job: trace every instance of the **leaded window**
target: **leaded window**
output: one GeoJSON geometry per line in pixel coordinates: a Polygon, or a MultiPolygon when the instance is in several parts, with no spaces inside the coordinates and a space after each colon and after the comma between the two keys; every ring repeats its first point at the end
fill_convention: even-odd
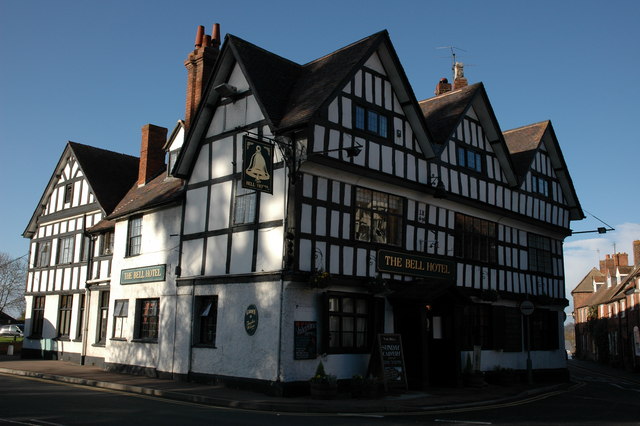
{"type": "Polygon", "coordinates": [[[387,116],[373,110],[356,105],[355,107],[354,126],[357,129],[364,130],[368,132],[384,138],[388,138],[388,120],[387,116]]]}
{"type": "Polygon", "coordinates": [[[328,296],[327,304],[328,334],[328,351],[332,353],[363,352],[370,350],[371,339],[372,317],[371,298],[361,295],[332,294],[328,296]]]}
{"type": "Polygon", "coordinates": [[[455,214],[455,255],[460,258],[493,264],[497,263],[497,228],[496,223],[458,213],[455,214]]]}
{"type": "Polygon", "coordinates": [[[398,246],[402,246],[403,201],[401,197],[396,196],[363,188],[357,188],[356,195],[355,228],[355,238],[360,241],[370,242],[398,246]]]}
{"type": "Polygon", "coordinates": [[[43,241],[38,243],[37,242],[35,265],[37,267],[44,267],[49,266],[50,261],[51,257],[51,241],[43,241]]]}
{"type": "Polygon", "coordinates": [[[157,340],[158,336],[159,304],[159,299],[142,299],[138,301],[137,329],[136,338],[144,340],[157,340]]]}
{"type": "Polygon", "coordinates": [[[553,274],[551,246],[551,241],[549,238],[534,234],[528,233],[528,254],[529,270],[532,271],[553,274]]]}
{"type": "Polygon", "coordinates": [[[254,223],[256,218],[256,212],[257,192],[254,190],[242,187],[242,183],[239,179],[236,183],[236,188],[233,223],[235,225],[254,223]]]}
{"type": "Polygon", "coordinates": [[[58,264],[65,264],[72,263],[73,259],[74,246],[74,242],[75,238],[72,236],[61,238],[60,237],[58,245],[58,264]]]}
{"type": "Polygon", "coordinates": [[[483,169],[482,165],[483,157],[480,153],[471,149],[464,147],[458,147],[457,151],[458,157],[458,165],[474,171],[482,174],[483,169]]]}

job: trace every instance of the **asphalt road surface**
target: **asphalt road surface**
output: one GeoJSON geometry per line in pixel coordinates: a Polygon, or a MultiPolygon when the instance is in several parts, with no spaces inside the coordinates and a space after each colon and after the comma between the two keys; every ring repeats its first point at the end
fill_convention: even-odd
{"type": "Polygon", "coordinates": [[[0,425],[173,425],[302,425],[307,426],[324,425],[488,425],[640,425],[640,382],[637,375],[611,372],[590,364],[571,361],[570,367],[575,384],[565,390],[552,392],[522,401],[471,408],[465,408],[407,415],[382,414],[360,415],[330,415],[271,413],[217,408],[156,398],[5,375],[0,375],[0,425]]]}

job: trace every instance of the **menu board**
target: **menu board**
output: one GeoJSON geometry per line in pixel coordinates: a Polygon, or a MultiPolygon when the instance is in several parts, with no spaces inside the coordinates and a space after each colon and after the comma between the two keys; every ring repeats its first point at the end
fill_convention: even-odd
{"type": "Polygon", "coordinates": [[[313,359],[317,358],[317,323],[314,321],[294,321],[294,359],[298,360],[313,359]]]}
{"type": "Polygon", "coordinates": [[[407,389],[406,371],[404,361],[401,337],[399,334],[378,334],[378,344],[384,382],[386,390],[395,389],[407,389]]]}

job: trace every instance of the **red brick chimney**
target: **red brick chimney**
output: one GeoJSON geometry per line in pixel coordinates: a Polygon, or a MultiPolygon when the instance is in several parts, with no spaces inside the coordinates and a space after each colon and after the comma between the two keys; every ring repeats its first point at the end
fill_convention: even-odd
{"type": "Polygon", "coordinates": [[[634,265],[636,266],[640,265],[640,240],[636,240],[634,241],[633,242],[633,253],[634,265]]]}
{"type": "Polygon", "coordinates": [[[213,25],[212,35],[206,35],[203,25],[198,27],[195,42],[195,49],[189,55],[184,64],[188,71],[187,80],[185,126],[188,129],[197,109],[207,82],[212,72],[219,53],[220,41],[220,25],[217,23],[213,25]]]}
{"type": "Polygon", "coordinates": [[[453,90],[457,90],[462,88],[468,86],[468,82],[464,75],[464,64],[460,62],[455,62],[454,67],[454,75],[453,90]]]}
{"type": "Polygon", "coordinates": [[[165,170],[165,152],[163,148],[166,141],[168,131],[166,128],[157,126],[150,124],[146,124],[142,129],[142,135],[140,155],[139,168],[138,186],[143,186],[160,173],[165,170]]]}
{"type": "Polygon", "coordinates": [[[448,82],[447,78],[441,78],[439,82],[436,86],[435,92],[434,92],[436,96],[449,92],[452,90],[452,85],[448,82]]]}

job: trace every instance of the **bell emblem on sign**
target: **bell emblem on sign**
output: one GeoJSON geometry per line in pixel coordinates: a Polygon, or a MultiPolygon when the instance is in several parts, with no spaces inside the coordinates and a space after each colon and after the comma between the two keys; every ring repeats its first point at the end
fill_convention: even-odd
{"type": "Polygon", "coordinates": [[[253,178],[258,182],[262,180],[266,180],[270,179],[270,174],[268,173],[267,164],[263,155],[261,152],[262,150],[261,146],[256,146],[255,151],[251,157],[248,168],[244,171],[247,175],[253,178]]]}

